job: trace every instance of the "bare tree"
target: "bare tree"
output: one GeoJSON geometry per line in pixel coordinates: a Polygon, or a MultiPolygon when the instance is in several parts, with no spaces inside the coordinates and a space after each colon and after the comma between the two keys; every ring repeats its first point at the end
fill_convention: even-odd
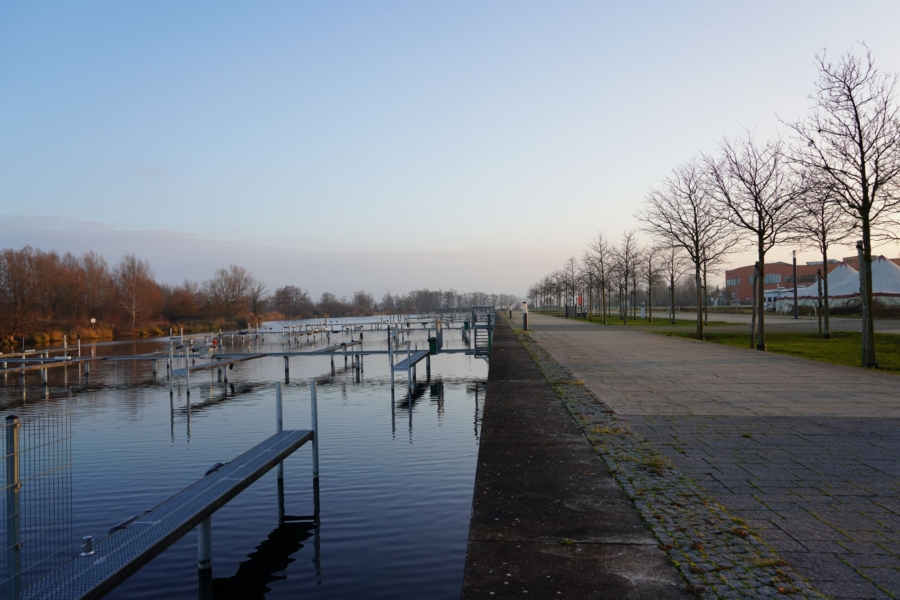
{"type": "Polygon", "coordinates": [[[614,259],[612,247],[603,234],[598,232],[594,240],[588,245],[590,259],[595,269],[597,277],[596,283],[598,290],[598,295],[601,308],[601,322],[607,325],[607,291],[610,281],[610,272],[612,263],[614,259]]]}
{"type": "MultiPolygon", "coordinates": [[[[822,258],[822,281],[824,288],[824,304],[822,311],[824,318],[824,328],[823,337],[827,339],[831,337],[828,295],[828,250],[830,246],[844,242],[854,230],[853,222],[839,205],[828,181],[816,180],[819,172],[806,173],[807,178],[813,178],[806,186],[806,192],[800,199],[800,213],[792,226],[800,238],[814,244],[822,258]]],[[[794,287],[799,284],[795,280],[794,287]]]]}
{"type": "Polygon", "coordinates": [[[151,311],[154,298],[159,295],[158,287],[153,277],[149,262],[137,258],[135,254],[131,253],[125,255],[118,264],[114,272],[119,307],[126,313],[130,322],[130,330],[133,331],[144,315],[151,311]]]}
{"type": "Polygon", "coordinates": [[[765,254],[778,243],[791,240],[791,224],[798,212],[797,199],[801,192],[797,179],[789,167],[784,152],[784,142],[777,137],[761,145],[755,141],[751,131],[745,130],[744,135],[735,141],[724,139],[720,145],[721,153],[718,158],[706,157],[706,163],[712,176],[714,193],[720,209],[719,215],[754,238],[759,264],[758,277],[761,281],[757,289],[757,350],[766,351],[764,310],[765,254]]]}
{"type": "Polygon", "coordinates": [[[264,311],[269,299],[269,294],[266,285],[262,282],[251,277],[251,282],[249,282],[246,293],[246,297],[249,309],[256,319],[258,320],[262,311],[264,311]]]}
{"type": "MultiPolygon", "coordinates": [[[[897,102],[898,75],[879,73],[867,46],[863,45],[863,57],[848,51],[836,63],[829,60],[824,52],[815,58],[820,75],[812,98],[814,107],[806,119],[790,125],[801,141],[794,158],[803,165],[819,171],[832,189],[840,206],[855,220],[861,231],[863,255],[864,306],[872,306],[872,241],[892,219],[900,208],[900,109],[897,102]]],[[[863,323],[863,366],[877,367],[874,340],[874,322],[872,311],[868,310],[863,323]]]]}
{"type": "MultiPolygon", "coordinates": [[[[701,278],[704,262],[708,254],[715,254],[728,247],[726,242],[734,240],[734,228],[730,221],[717,216],[715,203],[709,179],[704,172],[704,165],[695,158],[674,169],[659,187],[650,190],[646,201],[647,207],[635,215],[643,223],[643,229],[655,237],[664,246],[682,248],[694,265],[696,291],[697,323],[696,334],[699,340],[704,338],[704,324],[701,312],[702,300],[701,278]]],[[[670,282],[674,289],[674,277],[670,282]]]]}
{"type": "Polygon", "coordinates": [[[217,269],[213,277],[204,283],[204,293],[210,312],[214,317],[233,316],[237,313],[240,303],[246,301],[248,293],[255,280],[248,270],[237,265],[231,265],[227,268],[217,269]]]}
{"type": "Polygon", "coordinates": [[[668,280],[669,284],[668,288],[670,300],[670,323],[675,324],[675,302],[676,282],[690,269],[690,262],[684,252],[683,248],[679,245],[673,244],[666,246],[662,246],[658,251],[661,255],[662,270],[664,277],[668,280]]]}
{"type": "Polygon", "coordinates": [[[652,323],[652,293],[653,285],[658,282],[664,272],[664,251],[657,246],[650,246],[646,247],[643,253],[643,260],[644,266],[642,273],[647,285],[648,310],[647,321],[652,323]]]}
{"type": "Polygon", "coordinates": [[[620,292],[620,306],[624,295],[623,324],[627,324],[627,307],[628,285],[634,282],[638,264],[640,251],[636,233],[633,229],[632,231],[624,232],[623,237],[619,244],[615,247],[614,252],[619,274],[621,278],[624,294],[620,292]]]}

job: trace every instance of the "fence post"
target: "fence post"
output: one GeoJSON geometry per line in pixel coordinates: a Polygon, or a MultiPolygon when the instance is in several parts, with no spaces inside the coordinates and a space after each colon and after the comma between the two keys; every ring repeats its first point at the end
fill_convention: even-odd
{"type": "Polygon", "coordinates": [[[6,597],[12,599],[19,599],[20,583],[21,559],[20,555],[21,535],[20,504],[19,443],[19,436],[20,422],[17,416],[9,415],[6,419],[6,479],[4,483],[6,488],[6,568],[7,574],[6,597]]]}
{"type": "Polygon", "coordinates": [[[319,476],[319,465],[318,448],[319,436],[317,420],[317,396],[316,383],[315,379],[310,379],[310,388],[311,396],[310,400],[311,408],[311,429],[313,433],[313,445],[312,449],[313,455],[313,477],[316,481],[319,476]]]}

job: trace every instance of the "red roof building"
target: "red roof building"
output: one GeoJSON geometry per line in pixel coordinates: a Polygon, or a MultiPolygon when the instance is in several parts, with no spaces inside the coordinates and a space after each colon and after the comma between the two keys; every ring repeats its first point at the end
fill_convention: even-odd
{"type": "MultiPolygon", "coordinates": [[[[738,304],[753,304],[753,288],[754,266],[750,265],[726,271],[726,296],[731,303],[738,304]]],[[[791,288],[795,287],[793,279],[793,267],[791,263],[779,261],[775,263],[766,263],[763,287],[767,290],[778,288],[791,288]]],[[[822,268],[822,261],[797,264],[797,277],[799,285],[803,286],[816,281],[816,272],[822,268]]],[[[828,268],[829,272],[839,265],[841,261],[829,260],[828,268]]]]}
{"type": "MultiPolygon", "coordinates": [[[[726,271],[726,296],[729,302],[735,304],[752,304],[754,266],[750,265],[726,271]]],[[[765,280],[763,286],[766,291],[780,287],[791,289],[795,287],[793,280],[793,264],[779,261],[775,263],[765,263],[765,280]]],[[[800,287],[816,281],[816,273],[822,266],[822,261],[813,261],[797,265],[797,277],[800,287]]],[[[841,261],[830,259],[828,266],[829,273],[843,262],[858,271],[858,259],[855,255],[850,257],[846,257],[841,261]]],[[[900,258],[889,259],[895,264],[900,265],[900,258]]]]}

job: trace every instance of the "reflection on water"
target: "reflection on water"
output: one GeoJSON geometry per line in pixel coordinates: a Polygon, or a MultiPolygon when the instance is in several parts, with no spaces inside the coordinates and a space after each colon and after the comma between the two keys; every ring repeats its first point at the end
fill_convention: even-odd
{"type": "MultiPolygon", "coordinates": [[[[284,481],[277,479],[274,469],[213,515],[213,577],[197,581],[195,532],[187,535],[112,593],[110,598],[275,598],[299,596],[321,598],[458,598],[461,586],[487,364],[466,355],[432,356],[430,381],[419,380],[409,393],[403,375],[398,373],[396,391],[391,391],[387,355],[367,355],[358,379],[351,360],[323,355],[290,358],[290,380],[283,384],[285,428],[303,429],[309,427],[309,379],[317,381],[320,436],[321,489],[312,482],[310,448],[304,446],[284,462],[284,481]]],[[[66,406],[72,411],[73,461],[73,536],[90,535],[100,539],[111,526],[129,516],[146,511],[198,479],[215,462],[227,462],[275,432],[274,382],[284,380],[284,360],[278,356],[237,363],[222,382],[214,369],[192,374],[189,395],[181,378],[176,378],[170,398],[165,363],[161,361],[155,378],[148,360],[93,362],[89,378],[75,366],[50,370],[46,388],[36,371],[0,380],[0,410],[24,417],[66,406]]],[[[305,351],[359,338],[359,332],[338,332],[288,341],[270,331],[264,340],[238,336],[224,348],[229,353],[305,351]]],[[[96,345],[97,356],[124,356],[169,350],[167,341],[143,340],[96,345]]],[[[387,350],[387,330],[365,330],[362,351],[387,350]]],[[[425,349],[429,332],[423,328],[401,337],[425,349]]],[[[444,348],[463,348],[461,330],[444,333],[444,348]]]]}

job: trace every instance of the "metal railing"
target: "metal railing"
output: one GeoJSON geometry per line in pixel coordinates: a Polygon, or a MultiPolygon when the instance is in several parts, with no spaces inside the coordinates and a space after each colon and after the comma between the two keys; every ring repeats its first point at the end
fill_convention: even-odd
{"type": "Polygon", "coordinates": [[[72,557],[76,543],[72,531],[72,491],[71,410],[63,409],[56,412],[30,415],[21,419],[14,415],[8,415],[0,428],[0,448],[4,453],[2,461],[3,569],[0,578],[6,599],[17,599],[23,589],[48,572],[72,557]]]}

